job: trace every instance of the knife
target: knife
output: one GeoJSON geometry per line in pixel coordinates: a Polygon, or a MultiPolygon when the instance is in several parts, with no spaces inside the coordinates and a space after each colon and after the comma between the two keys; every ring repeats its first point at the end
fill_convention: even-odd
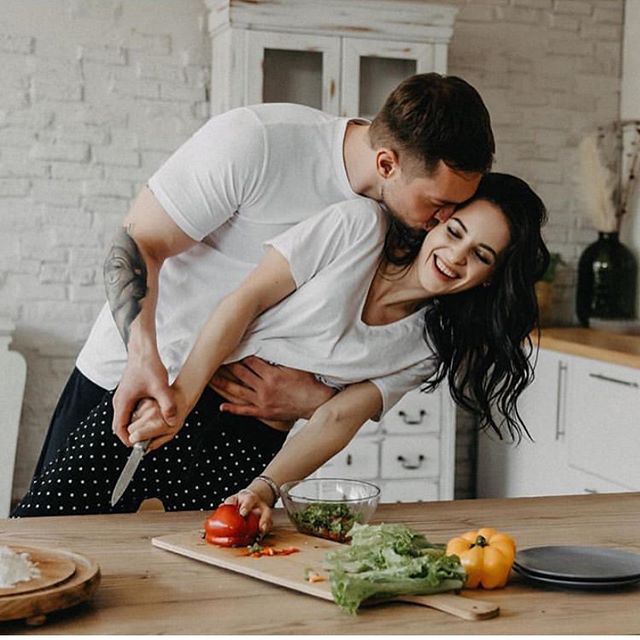
{"type": "Polygon", "coordinates": [[[133,447],[128,459],[118,479],[111,496],[111,506],[113,507],[119,501],[129,484],[134,474],[145,454],[150,441],[149,439],[144,441],[136,442],[133,447]]]}

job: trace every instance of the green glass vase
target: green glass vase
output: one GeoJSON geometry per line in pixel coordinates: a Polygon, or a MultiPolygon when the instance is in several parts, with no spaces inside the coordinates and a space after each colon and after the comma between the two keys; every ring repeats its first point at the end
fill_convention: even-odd
{"type": "Polygon", "coordinates": [[[579,322],[584,326],[588,326],[590,318],[619,319],[635,318],[637,274],[637,262],[630,250],[620,242],[618,232],[599,232],[598,240],[586,248],[580,258],[578,266],[578,278],[576,304],[576,311],[579,322]]]}

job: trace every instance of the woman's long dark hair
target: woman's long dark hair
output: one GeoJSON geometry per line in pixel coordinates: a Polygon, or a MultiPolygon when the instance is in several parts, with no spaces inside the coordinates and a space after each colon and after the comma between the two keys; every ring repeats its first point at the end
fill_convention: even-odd
{"type": "MultiPolygon", "coordinates": [[[[423,391],[433,391],[446,377],[454,401],[477,417],[481,428],[493,430],[502,440],[505,427],[512,440],[519,441],[524,433],[529,434],[517,410],[517,399],[533,378],[533,368],[529,359],[533,348],[530,334],[538,322],[538,308],[534,286],[548,267],[549,253],[541,236],[541,227],[548,217],[543,202],[523,180],[507,174],[491,173],[484,176],[475,195],[459,209],[476,200],[487,200],[503,212],[510,228],[510,241],[500,258],[489,285],[431,299],[425,307],[425,338],[434,351],[435,371],[424,383],[423,391]]],[[[424,235],[410,231],[394,220],[390,225],[385,242],[384,257],[387,262],[400,266],[410,265],[419,253],[424,235]]]]}

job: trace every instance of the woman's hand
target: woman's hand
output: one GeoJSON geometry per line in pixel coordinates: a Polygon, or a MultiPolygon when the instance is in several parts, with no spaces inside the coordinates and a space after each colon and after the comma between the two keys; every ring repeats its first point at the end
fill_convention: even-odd
{"type": "Polygon", "coordinates": [[[164,418],[173,424],[176,418],[174,395],[167,381],[167,373],[157,354],[148,356],[142,361],[131,352],[122,378],[112,400],[114,412],[112,426],[113,432],[127,447],[129,443],[127,429],[136,419],[136,413],[140,414],[140,404],[148,400],[153,400],[161,410],[164,418]]]}
{"type": "Polygon", "coordinates": [[[271,506],[273,498],[270,489],[262,483],[253,481],[249,486],[235,494],[228,497],[224,500],[224,504],[231,504],[238,505],[240,514],[244,517],[253,510],[257,510],[260,514],[259,527],[262,536],[269,532],[273,524],[272,515],[273,511],[271,506]]]}
{"type": "Polygon", "coordinates": [[[164,420],[162,411],[158,402],[148,397],[139,402],[132,415],[133,421],[128,427],[128,440],[131,445],[146,440],[151,440],[146,452],[156,450],[174,438],[183,426],[185,416],[183,417],[180,411],[176,417],[176,423],[172,426],[164,420]]]}

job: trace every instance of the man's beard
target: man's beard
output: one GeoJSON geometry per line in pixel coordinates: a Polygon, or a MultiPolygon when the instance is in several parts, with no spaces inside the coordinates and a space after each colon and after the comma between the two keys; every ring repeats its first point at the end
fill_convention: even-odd
{"type": "Polygon", "coordinates": [[[390,206],[385,196],[384,189],[384,185],[382,185],[380,191],[380,196],[377,201],[381,206],[387,215],[389,215],[398,225],[404,229],[406,234],[416,234],[420,237],[424,238],[424,234],[439,224],[439,221],[433,216],[425,225],[415,226],[408,225],[398,213],[395,209],[390,206]]]}

